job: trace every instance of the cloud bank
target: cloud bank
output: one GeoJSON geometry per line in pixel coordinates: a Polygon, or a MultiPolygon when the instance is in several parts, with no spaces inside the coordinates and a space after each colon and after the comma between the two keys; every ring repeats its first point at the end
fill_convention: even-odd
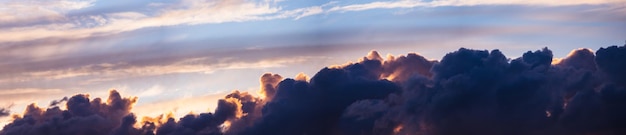
{"type": "Polygon", "coordinates": [[[463,48],[447,54],[439,61],[434,61],[413,53],[398,57],[390,56],[383,58],[374,50],[357,62],[323,68],[312,77],[301,74],[294,79],[268,73],[260,77],[260,97],[246,92],[235,91],[220,99],[214,111],[196,114],[192,113],[181,118],[176,118],[166,114],[154,118],[147,117],[140,120],[132,113],[132,107],[138,97],[123,97],[115,90],[110,91],[107,101],[100,98],[90,99],[89,95],[79,94],[53,102],[46,108],[33,104],[28,106],[23,114],[13,115],[13,121],[0,131],[2,135],[42,134],[143,135],[180,135],[184,134],[229,135],[260,135],[269,134],[282,135],[305,134],[360,135],[410,135],[417,134],[440,135],[474,134],[487,135],[517,134],[524,135],[547,135],[592,134],[609,135],[626,133],[626,78],[626,62],[626,45],[601,48],[595,52],[588,49],[573,50],[566,58],[555,61],[551,50],[546,48],[535,51],[528,51],[518,58],[507,58],[498,50],[476,50],[463,48]],[[65,102],[65,107],[59,106],[65,102]]]}

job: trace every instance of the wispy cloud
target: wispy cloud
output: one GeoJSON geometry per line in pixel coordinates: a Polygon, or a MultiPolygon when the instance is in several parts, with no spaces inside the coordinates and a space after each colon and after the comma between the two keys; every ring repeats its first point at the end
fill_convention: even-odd
{"type": "MultiPolygon", "coordinates": [[[[301,64],[320,57],[307,57],[311,54],[347,53],[359,49],[368,50],[372,48],[380,49],[383,43],[384,47],[399,46],[435,50],[472,44],[478,48],[499,48],[504,45],[525,49],[527,42],[508,41],[504,43],[485,39],[514,35],[535,35],[553,38],[548,36],[571,34],[561,39],[569,38],[571,35],[586,36],[600,35],[607,36],[606,29],[618,29],[624,27],[624,0],[579,0],[567,1],[545,0],[516,0],[508,1],[486,0],[439,0],[431,1],[409,0],[396,0],[368,2],[358,1],[349,2],[337,1],[295,7],[279,0],[179,0],[161,3],[145,3],[144,7],[131,10],[113,10],[105,12],[83,11],[90,8],[98,8],[96,0],[59,0],[55,1],[39,0],[0,0],[0,47],[0,84],[0,97],[6,101],[31,101],[45,94],[61,94],[68,91],[63,85],[81,86],[110,85],[135,77],[160,76],[176,74],[185,74],[204,75],[218,71],[233,69],[260,69],[281,67],[292,64],[301,64]],[[266,34],[252,38],[248,37],[206,38],[190,40],[184,39],[201,33],[184,33],[179,36],[149,37],[155,39],[187,40],[185,41],[161,43],[148,41],[143,42],[140,35],[153,33],[152,29],[189,27],[193,25],[199,25],[241,22],[257,22],[273,20],[292,22],[306,22],[299,27],[308,27],[312,25],[305,18],[334,14],[353,13],[369,10],[384,9],[436,9],[436,7],[462,7],[462,10],[448,10],[444,12],[420,13],[424,18],[402,16],[400,22],[418,22],[403,26],[398,23],[384,22],[390,24],[382,27],[371,24],[365,29],[360,27],[348,28],[343,26],[357,23],[348,21],[335,25],[310,31],[293,30],[289,32],[266,34]],[[487,26],[484,22],[448,25],[439,22],[452,22],[445,16],[464,14],[483,15],[512,22],[516,19],[524,19],[552,23],[548,25],[505,23],[487,26]],[[561,22],[571,23],[576,21],[607,23],[611,21],[622,26],[618,27],[602,26],[595,24],[583,24],[592,28],[557,24],[561,22]],[[516,8],[534,7],[532,11],[526,10],[515,13],[495,13],[500,9],[493,9],[494,5],[501,9],[512,5],[516,8]],[[214,49],[231,45],[242,45],[237,47],[249,47],[250,51],[227,51],[214,49]],[[286,49],[267,49],[267,44],[293,47],[286,49]],[[549,11],[561,6],[568,6],[568,10],[549,11]],[[582,10],[576,9],[579,5],[592,7],[582,10]],[[510,20],[505,17],[516,18],[510,20]],[[282,59],[275,58],[289,56],[282,59]]],[[[152,95],[163,91],[157,87],[151,88],[147,87],[143,93],[137,94],[152,95]]],[[[331,19],[320,19],[320,24],[312,27],[322,27],[328,22],[340,19],[329,17],[331,19]]],[[[541,40],[533,40],[540,46],[555,43],[541,40]]],[[[253,31],[274,30],[275,25],[269,27],[249,30],[253,31]]],[[[369,21],[375,22],[393,17],[375,18],[369,21]]],[[[475,21],[486,18],[475,17],[464,21],[475,21]]],[[[438,53],[434,51],[416,50],[411,51],[421,51],[429,53],[438,53]]],[[[213,29],[203,29],[203,31],[213,31],[213,29]]],[[[155,31],[160,34],[169,32],[155,31]]]]}
{"type": "Polygon", "coordinates": [[[25,88],[20,88],[4,89],[0,89],[0,103],[10,103],[22,106],[28,103],[33,103],[34,101],[41,100],[52,100],[50,96],[57,96],[61,95],[66,94],[64,90],[55,88],[42,88],[32,87],[29,87],[25,88]]]}
{"type": "Polygon", "coordinates": [[[149,13],[134,11],[129,11],[99,14],[91,14],[71,16],[66,13],[93,6],[94,1],[80,1],[64,0],[55,2],[41,1],[12,1],[1,3],[7,5],[0,9],[0,26],[4,25],[25,23],[42,18],[49,18],[43,20],[55,20],[44,24],[9,27],[0,32],[0,44],[12,44],[29,41],[45,39],[55,39],[60,40],[77,39],[116,34],[145,28],[182,25],[190,25],[235,22],[257,21],[290,18],[297,20],[308,16],[338,12],[359,11],[377,9],[409,8],[428,7],[457,6],[500,5],[552,6],[587,5],[598,5],[625,2],[624,0],[579,0],[567,1],[545,0],[533,0],[529,1],[521,0],[506,1],[488,0],[471,0],[467,1],[453,0],[424,1],[418,0],[380,1],[367,3],[345,4],[335,1],[324,4],[287,10],[282,8],[281,2],[273,1],[215,0],[208,1],[202,0],[182,0],[171,4],[155,3],[149,3],[147,7],[158,10],[149,13]],[[33,8],[37,9],[32,12],[33,8]]]}
{"type": "MultiPolygon", "coordinates": [[[[38,25],[33,25],[10,27],[4,31],[0,31],[0,36],[5,38],[0,39],[0,44],[13,44],[26,41],[30,41],[42,39],[62,39],[60,40],[87,38],[97,36],[102,36],[137,30],[144,28],[168,26],[208,24],[232,22],[258,21],[289,18],[298,19],[309,16],[323,13],[329,9],[324,9],[337,2],[330,2],[323,5],[306,7],[289,10],[285,10],[280,6],[280,2],[270,1],[220,0],[215,1],[193,0],[183,0],[173,4],[150,3],[148,7],[161,10],[150,13],[146,13],[130,11],[99,14],[91,14],[76,16],[68,16],[67,12],[76,10],[88,7],[92,5],[93,1],[86,2],[82,1],[71,4],[69,1],[61,1],[56,4],[50,5],[65,5],[67,8],[55,10],[50,9],[51,14],[46,14],[42,13],[37,16],[48,18],[57,18],[55,21],[38,25]]],[[[17,21],[19,23],[31,20],[35,20],[38,18],[25,18],[17,21]]],[[[11,21],[0,21],[0,23],[12,23],[11,21]]]]}
{"type": "Polygon", "coordinates": [[[178,117],[183,116],[191,112],[201,112],[209,110],[214,109],[216,105],[216,99],[222,98],[225,93],[220,93],[205,95],[186,97],[169,100],[158,101],[145,104],[137,105],[134,109],[137,113],[144,116],[148,116],[152,117],[158,115],[168,112],[168,111],[174,113],[178,117]]]}
{"type": "Polygon", "coordinates": [[[518,5],[541,6],[558,6],[581,5],[590,5],[609,4],[613,3],[626,2],[626,1],[622,0],[573,0],[569,1],[549,0],[510,0],[506,1],[496,0],[436,0],[432,1],[412,0],[400,0],[396,1],[375,2],[360,4],[356,4],[332,7],[326,12],[334,12],[357,11],[375,9],[403,8],[428,7],[456,6],[467,6],[490,5],[518,5]]]}
{"type": "MultiPolygon", "coordinates": [[[[0,79],[0,83],[10,83],[16,81],[29,81],[45,79],[46,80],[67,79],[67,78],[84,77],[91,78],[84,81],[86,83],[91,83],[103,81],[110,81],[125,78],[162,75],[180,73],[201,73],[208,74],[219,70],[240,69],[257,69],[282,67],[288,64],[301,63],[311,59],[315,59],[317,57],[301,57],[277,59],[267,59],[256,61],[247,62],[229,58],[216,59],[207,57],[200,58],[192,58],[186,59],[173,63],[159,63],[156,65],[136,65],[125,63],[118,63],[114,64],[108,63],[96,64],[88,65],[80,67],[57,70],[50,70],[30,72],[26,72],[18,76],[19,80],[12,79],[10,78],[0,79]]],[[[1,91],[0,94],[1,96],[6,91],[1,91]]]]}
{"type": "Polygon", "coordinates": [[[2,90],[0,90],[0,96],[14,95],[25,94],[30,94],[45,93],[49,94],[54,93],[59,93],[63,91],[59,89],[46,89],[28,88],[20,88],[20,89],[2,90]]]}
{"type": "MultiPolygon", "coordinates": [[[[75,17],[65,16],[65,12],[86,7],[88,6],[72,6],[72,8],[64,9],[63,12],[54,12],[54,14],[41,14],[41,16],[53,16],[65,21],[41,25],[9,28],[5,31],[0,32],[0,36],[5,38],[0,39],[0,43],[21,42],[21,41],[48,38],[68,38],[73,39],[101,35],[115,34],[144,28],[153,27],[181,25],[192,25],[212,23],[237,22],[261,20],[276,19],[297,16],[302,16],[299,14],[283,14],[287,11],[281,11],[280,7],[272,4],[276,2],[266,1],[222,0],[213,1],[193,0],[184,0],[174,4],[169,5],[159,4],[151,4],[154,8],[163,9],[156,12],[149,14],[138,12],[125,12],[79,16],[75,17]]],[[[9,23],[5,21],[0,21],[0,23],[9,23]]]]}
{"type": "Polygon", "coordinates": [[[95,0],[57,0],[53,1],[43,0],[4,0],[0,1],[0,5],[4,5],[0,9],[0,26],[15,22],[23,21],[36,18],[59,19],[63,18],[63,15],[70,11],[84,8],[92,6],[95,0]]]}

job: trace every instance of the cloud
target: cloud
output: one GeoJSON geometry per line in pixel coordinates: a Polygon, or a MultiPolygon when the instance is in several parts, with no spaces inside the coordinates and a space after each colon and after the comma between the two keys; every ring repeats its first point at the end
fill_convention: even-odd
{"type": "Polygon", "coordinates": [[[146,97],[159,95],[163,93],[164,92],[164,88],[162,86],[158,85],[155,85],[146,90],[138,94],[138,97],[146,97]]]}
{"type": "Polygon", "coordinates": [[[0,27],[6,26],[17,25],[25,20],[27,24],[33,24],[27,22],[32,19],[43,21],[41,20],[53,21],[64,20],[63,15],[69,12],[69,11],[86,8],[92,6],[95,0],[62,0],[54,1],[32,0],[5,0],[0,2],[0,4],[5,5],[0,10],[0,27]]]}
{"type": "MultiPolygon", "coordinates": [[[[293,79],[270,73],[260,76],[260,95],[256,96],[246,92],[234,91],[221,98],[210,98],[188,101],[199,102],[208,99],[217,99],[214,112],[191,113],[177,119],[171,114],[163,114],[153,118],[145,117],[140,121],[132,109],[137,97],[123,98],[116,90],[110,91],[108,100],[104,101],[99,98],[90,99],[89,95],[79,94],[52,103],[57,104],[65,102],[66,110],[52,104],[49,108],[42,108],[31,103],[23,114],[16,116],[12,122],[4,127],[0,134],[116,134],[236,134],[241,135],[274,134],[429,134],[437,135],[472,134],[622,134],[626,118],[622,114],[626,113],[625,103],[626,87],[622,71],[625,46],[602,47],[594,54],[590,49],[577,49],[558,62],[554,62],[552,51],[546,48],[535,51],[528,51],[518,58],[508,58],[498,50],[477,50],[462,48],[447,54],[439,61],[433,61],[414,53],[403,56],[388,56],[384,58],[374,50],[357,62],[323,68],[309,79],[303,74],[293,79]]],[[[172,104],[145,104],[162,108],[172,104]]],[[[153,113],[155,109],[146,109],[153,113]]]]}
{"type": "Polygon", "coordinates": [[[400,0],[396,1],[373,2],[362,4],[354,4],[342,6],[336,6],[331,8],[326,12],[335,12],[358,11],[376,9],[406,8],[427,7],[434,7],[457,6],[469,6],[492,5],[515,5],[538,6],[560,6],[583,5],[595,5],[612,4],[617,3],[626,2],[622,0],[612,0],[608,1],[600,0],[577,0],[569,1],[547,0],[534,0],[530,1],[520,0],[507,1],[489,0],[471,0],[467,1],[453,0],[439,0],[431,1],[409,0],[400,0]]]}
{"type": "Polygon", "coordinates": [[[296,20],[309,16],[320,14],[328,14],[336,12],[359,11],[377,9],[413,8],[422,7],[430,8],[434,7],[457,6],[508,5],[535,6],[561,6],[584,5],[607,5],[626,2],[622,0],[607,1],[597,0],[553,1],[458,1],[454,0],[426,1],[403,0],[350,4],[343,4],[339,2],[329,2],[325,4],[291,9],[285,9],[281,2],[271,1],[220,0],[216,1],[194,0],[183,0],[165,4],[155,4],[145,3],[137,9],[147,8],[148,13],[143,10],[124,10],[112,12],[93,13],[79,10],[93,6],[94,1],[78,1],[66,0],[52,2],[32,1],[42,13],[33,13],[36,18],[11,19],[29,15],[20,15],[29,12],[29,2],[17,1],[4,2],[10,8],[5,8],[7,15],[0,15],[6,22],[0,22],[0,26],[8,27],[0,32],[0,36],[6,38],[0,39],[1,44],[11,44],[36,40],[48,39],[63,40],[73,40],[92,37],[113,35],[148,28],[170,26],[226,23],[230,22],[238,22],[261,21],[290,18],[296,20]],[[70,14],[69,11],[80,12],[70,14]]]}
{"type": "Polygon", "coordinates": [[[339,6],[333,7],[328,10],[328,12],[337,12],[354,11],[358,11],[374,9],[389,8],[411,8],[421,6],[425,6],[428,4],[420,1],[416,1],[404,0],[402,1],[394,1],[378,2],[374,2],[363,4],[356,4],[343,6],[339,6]]]}
{"type": "Polygon", "coordinates": [[[613,46],[606,48],[600,48],[596,53],[596,58],[597,66],[600,70],[610,74],[606,74],[617,84],[621,84],[622,86],[626,86],[626,76],[623,75],[626,74],[626,71],[622,70],[626,67],[626,62],[617,59],[620,59],[624,57],[626,57],[626,47],[622,47],[613,46]]]}
{"type": "Polygon", "coordinates": [[[40,100],[48,100],[49,98],[50,97],[41,98],[44,96],[61,96],[66,93],[61,89],[49,88],[12,88],[10,89],[0,89],[0,102],[9,103],[22,104],[26,104],[33,101],[40,100]]]}
{"type": "Polygon", "coordinates": [[[0,118],[5,117],[10,115],[11,113],[10,108],[15,104],[12,104],[7,107],[0,107],[0,118]]]}
{"type": "MultiPolygon", "coordinates": [[[[288,58],[269,59],[254,61],[240,60],[233,58],[223,58],[219,59],[207,57],[195,58],[185,58],[182,60],[171,63],[163,62],[146,65],[122,63],[107,63],[87,65],[82,67],[57,70],[52,70],[25,72],[19,75],[21,80],[15,80],[11,78],[8,80],[0,80],[0,83],[7,83],[13,81],[31,81],[40,79],[51,80],[88,77],[93,79],[86,80],[86,83],[112,80],[116,80],[124,78],[148,76],[152,76],[172,74],[183,73],[196,73],[209,74],[220,70],[243,69],[260,69],[280,67],[290,64],[301,63],[313,59],[320,59],[317,57],[311,57],[304,56],[300,57],[288,58]],[[93,78],[92,77],[98,76],[97,78],[93,78]]],[[[22,90],[14,92],[25,92],[32,91],[34,90],[22,90]]],[[[4,94],[2,93],[11,94],[6,92],[0,92],[0,96],[4,94]]]]}
{"type": "Polygon", "coordinates": [[[190,113],[191,112],[203,112],[214,109],[216,108],[217,100],[223,97],[223,95],[228,94],[227,92],[204,95],[187,97],[183,97],[178,99],[174,99],[160,100],[154,102],[139,104],[134,107],[133,111],[139,118],[157,116],[162,114],[171,112],[173,116],[181,117],[190,113]]]}
{"type": "Polygon", "coordinates": [[[274,2],[266,1],[224,0],[212,1],[198,0],[183,0],[170,5],[165,5],[157,12],[150,14],[139,12],[129,11],[101,14],[74,16],[67,16],[63,12],[55,14],[60,21],[40,25],[20,27],[11,27],[4,31],[0,32],[0,36],[8,37],[0,39],[0,43],[10,43],[49,38],[58,39],[77,39],[98,36],[111,35],[145,28],[182,25],[212,24],[230,22],[234,22],[255,21],[307,16],[319,11],[321,9],[313,7],[304,9],[301,11],[282,11],[274,2]]]}
{"type": "Polygon", "coordinates": [[[67,110],[62,110],[58,107],[52,107],[47,109],[41,108],[34,104],[29,105],[26,109],[23,115],[14,118],[13,122],[5,126],[0,134],[86,134],[107,134],[110,132],[120,124],[125,116],[129,115],[132,105],[136,102],[137,98],[136,97],[122,98],[119,93],[113,90],[106,101],[102,101],[100,98],[90,99],[88,95],[77,94],[73,96],[66,101],[67,110]]]}
{"type": "Polygon", "coordinates": [[[63,90],[57,89],[46,89],[28,88],[24,88],[20,89],[2,90],[0,90],[0,96],[9,96],[20,95],[24,95],[40,93],[46,93],[51,94],[55,93],[59,93],[63,90]]]}
{"type": "Polygon", "coordinates": [[[277,74],[265,73],[267,74],[263,74],[260,79],[261,88],[260,93],[265,99],[270,100],[275,96],[276,92],[276,88],[279,82],[283,80],[283,77],[277,74]]]}
{"type": "Polygon", "coordinates": [[[303,13],[299,13],[301,14],[297,16],[293,19],[297,20],[301,18],[313,15],[319,14],[323,12],[323,11],[322,7],[316,6],[317,7],[312,7],[300,9],[293,11],[296,12],[301,12],[303,13]]]}
{"type": "MultiPolygon", "coordinates": [[[[485,25],[484,21],[474,25],[456,25],[450,26],[414,25],[410,27],[403,27],[394,23],[394,28],[373,26],[366,29],[359,28],[337,29],[321,26],[312,31],[303,33],[285,33],[277,35],[265,35],[258,37],[230,37],[225,40],[221,38],[208,38],[175,42],[166,40],[178,36],[173,34],[154,34],[164,37],[156,38],[145,33],[175,33],[179,28],[188,27],[196,24],[184,24],[161,27],[162,26],[146,27],[114,34],[80,34],[86,37],[73,36],[69,39],[62,37],[53,37],[21,41],[0,43],[0,48],[6,51],[0,57],[7,60],[0,62],[1,82],[23,82],[28,80],[21,77],[14,77],[22,73],[32,76],[52,76],[57,79],[78,78],[88,76],[90,72],[81,72],[79,68],[85,68],[102,64],[121,64],[134,65],[138,62],[157,61],[161,60],[166,64],[173,63],[171,59],[183,60],[187,58],[209,57],[220,57],[213,54],[221,51],[214,51],[221,46],[240,45],[269,46],[307,45],[313,48],[317,46],[379,44],[392,45],[412,45],[419,42],[421,47],[432,46],[445,37],[448,38],[452,35],[456,40],[446,41],[440,44],[456,44],[455,48],[467,42],[482,42],[479,44],[491,44],[498,45],[502,41],[494,41],[493,37],[517,37],[521,35],[541,35],[567,38],[580,36],[587,38],[616,29],[615,23],[596,27],[586,27],[588,23],[599,23],[606,24],[603,20],[610,19],[615,22],[619,22],[624,19],[616,13],[609,13],[601,6],[593,6],[582,8],[567,8],[563,9],[541,8],[533,8],[533,10],[523,10],[525,7],[500,7],[481,6],[461,8],[450,11],[442,11],[417,13],[419,15],[428,14],[427,18],[440,18],[436,19],[414,19],[426,23],[440,24],[441,18],[448,18],[453,14],[457,16],[463,16],[469,13],[480,17],[485,12],[502,11],[507,12],[488,13],[507,17],[499,20],[506,21],[501,25],[485,25]],[[559,22],[550,21],[550,24],[564,23],[573,24],[556,26],[539,24],[519,25],[515,24],[507,25],[507,21],[514,21],[520,18],[558,18],[563,15],[566,20],[559,22]],[[168,55],[160,55],[152,52],[166,52],[168,55]],[[333,30],[319,30],[327,28],[333,30]],[[139,53],[143,57],[136,57],[139,53]],[[169,46],[176,43],[178,46],[169,46]],[[579,27],[574,25],[585,25],[579,27]]],[[[131,20],[120,24],[131,24],[144,18],[151,18],[165,12],[148,13],[131,10],[101,14],[74,14],[68,15],[67,21],[76,19],[82,24],[83,20],[93,27],[72,27],[79,24],[67,23],[54,23],[49,26],[40,25],[16,28],[13,32],[7,32],[10,36],[23,31],[17,29],[42,29],[46,27],[52,27],[56,31],[62,32],[85,29],[95,29],[112,25],[110,19],[131,20]]],[[[325,11],[334,7],[341,7],[347,5],[360,5],[356,3],[328,2],[331,4],[290,9],[281,6],[279,2],[268,5],[281,10],[268,16],[286,16],[278,18],[289,18],[294,19],[310,9],[318,13],[320,8],[325,11]],[[289,11],[299,11],[290,14],[289,11]]],[[[184,10],[202,5],[193,5],[194,1],[166,3],[161,10],[184,10]]],[[[217,6],[226,6],[237,2],[219,4],[214,2],[208,2],[214,4],[204,4],[209,10],[217,6]]],[[[509,42],[505,44],[523,45],[529,43],[509,42]]],[[[113,80],[110,78],[98,78],[91,81],[113,80]]],[[[257,6],[264,6],[264,2],[256,2],[257,6]]],[[[238,6],[228,6],[224,10],[234,8],[238,6]]],[[[544,22],[545,20],[536,20],[532,22],[544,22]]],[[[614,33],[609,35],[620,35],[620,33],[614,33]]],[[[576,42],[569,40],[561,40],[567,42],[576,42]]],[[[152,62],[148,66],[157,65],[152,62]]],[[[536,38],[544,36],[537,36],[529,38],[536,38]]],[[[610,37],[612,40],[619,37],[610,37]]],[[[522,48],[529,49],[526,45],[522,48]]],[[[191,36],[203,34],[191,34],[191,36]]],[[[541,39],[535,41],[546,41],[541,39]]],[[[224,53],[220,55],[230,55],[224,53]]],[[[387,3],[396,1],[382,2],[387,3]]]]}

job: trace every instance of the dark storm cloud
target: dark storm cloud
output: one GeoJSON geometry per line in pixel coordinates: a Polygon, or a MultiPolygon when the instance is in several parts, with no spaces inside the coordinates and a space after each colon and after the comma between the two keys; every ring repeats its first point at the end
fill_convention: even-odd
{"type": "Polygon", "coordinates": [[[230,98],[226,100],[222,99],[218,101],[218,105],[214,113],[202,113],[198,115],[191,114],[185,116],[178,121],[176,121],[172,118],[168,119],[166,123],[162,125],[156,130],[156,134],[163,135],[193,134],[205,134],[210,135],[221,134],[220,126],[227,120],[237,118],[241,113],[241,104],[237,101],[230,98]]]}
{"type": "Polygon", "coordinates": [[[612,47],[605,48],[601,48],[597,51],[596,56],[596,60],[598,68],[608,75],[612,80],[615,83],[626,87],[626,69],[626,61],[623,59],[626,58],[626,46],[619,47],[615,46],[610,46],[612,47]]]}
{"type": "Polygon", "coordinates": [[[417,54],[409,54],[405,56],[382,58],[375,50],[355,63],[323,68],[309,80],[302,76],[296,80],[269,73],[262,75],[260,79],[260,98],[246,92],[235,91],[220,99],[214,112],[187,115],[179,119],[171,117],[155,117],[164,121],[144,120],[140,122],[130,110],[136,98],[123,98],[113,90],[105,104],[100,98],[90,100],[88,96],[80,94],[52,102],[49,109],[38,108],[35,104],[28,106],[22,117],[16,117],[0,134],[96,134],[141,135],[149,134],[164,135],[195,134],[222,135],[265,135],[323,134],[340,135],[382,135],[403,134],[456,135],[460,134],[483,135],[553,135],[592,134],[609,135],[626,133],[626,96],[624,64],[626,46],[612,46],[599,49],[595,54],[588,49],[575,50],[557,63],[553,63],[553,52],[546,48],[535,51],[528,51],[518,58],[508,58],[498,50],[475,50],[462,48],[446,55],[439,61],[431,61],[417,54]],[[61,110],[57,105],[66,101],[67,110],[61,110]]]}
{"type": "Polygon", "coordinates": [[[28,134],[37,135],[43,134],[52,135],[75,134],[82,134],[105,135],[109,134],[112,130],[122,123],[124,117],[129,114],[133,104],[135,103],[137,98],[122,98],[120,94],[114,90],[110,91],[108,99],[104,101],[100,98],[96,98],[92,100],[86,95],[78,94],[68,99],[66,105],[68,110],[63,110],[55,106],[47,109],[41,108],[34,104],[29,105],[22,116],[14,118],[13,122],[5,126],[0,134],[7,135],[24,135],[28,134]]]}
{"type": "MultiPolygon", "coordinates": [[[[584,49],[575,51],[557,65],[551,65],[552,55],[551,51],[546,49],[526,53],[520,58],[509,60],[497,50],[489,51],[462,49],[447,55],[431,69],[434,76],[430,79],[419,77],[407,81],[403,93],[399,96],[391,96],[385,100],[375,100],[358,102],[347,108],[360,111],[346,110],[344,116],[348,122],[360,121],[360,128],[348,128],[352,133],[365,134],[395,133],[400,134],[436,134],[440,135],[471,134],[493,135],[506,134],[624,134],[624,117],[618,114],[622,113],[626,107],[622,98],[626,97],[623,86],[615,85],[609,80],[620,81],[619,76],[626,75],[616,70],[607,69],[603,72],[597,72],[595,67],[603,68],[601,60],[610,61],[612,65],[605,67],[618,67],[620,62],[615,59],[626,59],[619,51],[625,47],[610,47],[598,51],[595,56],[588,50],[584,49]],[[610,74],[611,78],[602,78],[603,74],[610,74]]],[[[614,82],[619,85],[624,82],[614,82]]]]}

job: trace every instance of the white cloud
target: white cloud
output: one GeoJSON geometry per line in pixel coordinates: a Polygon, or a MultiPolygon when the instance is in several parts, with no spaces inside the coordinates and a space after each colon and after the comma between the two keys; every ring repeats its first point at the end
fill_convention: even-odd
{"type": "Polygon", "coordinates": [[[55,23],[43,24],[35,26],[11,27],[0,32],[0,43],[17,42],[48,38],[79,39],[99,35],[109,35],[151,27],[182,25],[191,25],[217,23],[255,21],[288,18],[299,19],[309,16],[324,13],[368,10],[373,9],[407,8],[424,7],[457,6],[492,5],[531,5],[548,6],[581,5],[588,4],[592,5],[617,3],[625,0],[573,0],[569,1],[551,0],[511,0],[507,1],[495,0],[437,0],[433,1],[407,0],[375,2],[359,4],[343,5],[334,1],[322,5],[306,7],[290,10],[282,10],[280,1],[270,0],[249,1],[243,0],[183,0],[178,3],[168,5],[161,3],[151,3],[148,7],[161,9],[149,14],[129,11],[117,13],[111,13],[99,15],[91,15],[84,17],[68,18],[64,15],[69,11],[93,6],[94,0],[69,0],[53,1],[37,0],[23,1],[11,0],[1,2],[0,13],[0,23],[17,22],[40,17],[61,21],[55,23]],[[334,6],[329,9],[325,6],[334,6]]]}
{"type": "Polygon", "coordinates": [[[316,15],[317,14],[323,13],[323,9],[321,7],[317,6],[316,7],[312,7],[300,9],[301,14],[297,16],[296,15],[295,20],[297,20],[304,17],[312,15],[316,15]]]}
{"type": "MultiPolygon", "coordinates": [[[[297,14],[284,15],[290,11],[281,11],[280,6],[275,6],[273,1],[267,2],[261,2],[238,0],[184,0],[177,4],[169,5],[164,7],[154,15],[150,15],[137,12],[129,12],[113,13],[95,16],[89,16],[84,19],[79,19],[71,20],[75,23],[70,22],[49,24],[33,27],[34,26],[24,27],[14,27],[0,32],[0,43],[5,42],[16,42],[48,38],[78,39],[93,36],[94,34],[103,35],[110,35],[144,28],[153,27],[181,25],[191,25],[217,23],[253,21],[261,20],[276,19],[299,16],[304,16],[300,14],[311,14],[317,12],[321,12],[319,8],[313,8],[297,14]],[[59,29],[59,25],[66,26],[59,29]]],[[[56,12],[54,16],[64,18],[63,12],[56,12]]]]}
{"type": "Polygon", "coordinates": [[[137,114],[139,119],[144,116],[152,117],[170,112],[174,114],[177,117],[181,117],[191,112],[200,112],[213,111],[217,104],[217,99],[224,98],[222,97],[228,93],[217,93],[213,94],[206,95],[185,97],[171,100],[159,101],[143,104],[138,104],[133,108],[133,112],[137,114]]]}
{"type": "Polygon", "coordinates": [[[419,1],[410,1],[407,0],[403,1],[393,1],[379,2],[375,2],[363,4],[358,4],[343,6],[336,6],[328,10],[327,12],[333,12],[358,11],[373,9],[386,8],[410,8],[420,6],[425,6],[427,3],[419,1]]]}
{"type": "Polygon", "coordinates": [[[31,88],[20,88],[16,89],[12,89],[4,90],[0,90],[0,96],[7,96],[16,95],[33,94],[49,94],[60,93],[63,91],[60,89],[49,89],[31,88]]]}
{"type": "MultiPolygon", "coordinates": [[[[74,22],[88,20],[92,23],[95,18],[102,22],[102,18],[86,16],[79,18],[75,18],[67,17],[66,14],[72,11],[86,8],[94,5],[95,0],[0,0],[0,26],[1,30],[0,35],[7,36],[2,38],[28,37],[28,34],[50,31],[64,31],[75,27],[74,22]],[[52,22],[60,22],[58,23],[50,23],[52,22]]],[[[56,33],[45,33],[48,34],[58,34],[56,33]]]]}
{"type": "Polygon", "coordinates": [[[362,4],[357,4],[341,6],[336,6],[326,11],[329,12],[335,12],[358,11],[376,9],[404,8],[427,7],[455,6],[466,6],[489,5],[518,5],[541,6],[557,6],[580,5],[590,5],[609,4],[613,3],[626,2],[626,0],[571,0],[567,1],[557,0],[436,0],[432,1],[410,0],[400,0],[396,1],[374,2],[362,4]]]}
{"type": "MultiPolygon", "coordinates": [[[[82,1],[78,2],[66,0],[67,1],[60,1],[48,7],[42,7],[46,13],[39,13],[38,16],[49,18],[56,18],[54,23],[47,23],[36,25],[10,27],[0,32],[0,43],[19,42],[49,38],[72,39],[79,39],[91,37],[95,35],[103,36],[116,34],[144,28],[181,25],[191,25],[234,22],[256,21],[289,18],[299,19],[308,16],[322,13],[326,5],[306,7],[292,10],[284,10],[278,5],[280,2],[274,1],[218,0],[183,0],[178,3],[169,5],[154,3],[148,5],[151,7],[161,9],[151,13],[145,13],[129,11],[94,15],[71,17],[66,16],[67,11],[88,7],[93,5],[93,1],[82,1]],[[51,8],[53,7],[65,7],[63,8],[51,8]]],[[[32,7],[23,2],[14,2],[13,6],[8,6],[2,9],[7,10],[19,9],[15,12],[21,12],[28,13],[24,7],[32,7]]],[[[14,13],[10,12],[0,12],[0,18],[11,18],[14,13]],[[3,15],[7,13],[10,15],[3,15]]],[[[23,18],[20,20],[15,20],[18,22],[38,18],[23,18]]]]}
{"type": "Polygon", "coordinates": [[[164,88],[162,86],[158,85],[155,85],[151,87],[144,91],[143,91],[136,96],[141,97],[147,97],[159,95],[163,93],[164,92],[164,88]]]}
{"type": "Polygon", "coordinates": [[[0,1],[0,5],[2,5],[0,8],[0,24],[10,22],[12,22],[41,17],[50,18],[61,19],[65,16],[62,15],[70,11],[80,9],[92,6],[95,0],[4,0],[0,1]]]}
{"type": "Polygon", "coordinates": [[[22,111],[26,105],[33,103],[38,103],[40,100],[45,102],[39,102],[48,105],[49,101],[54,100],[59,97],[68,93],[64,89],[50,88],[45,88],[29,87],[27,88],[22,88],[4,89],[0,89],[0,103],[8,103],[15,104],[15,107],[10,109],[13,111],[17,110],[22,111]]]}
{"type": "Polygon", "coordinates": [[[58,70],[51,70],[31,72],[22,73],[21,75],[8,78],[0,78],[0,84],[5,84],[28,81],[41,80],[52,80],[81,77],[88,77],[90,78],[81,82],[83,83],[94,83],[106,81],[112,81],[124,78],[134,77],[149,76],[183,73],[198,73],[209,74],[219,70],[240,69],[260,69],[280,67],[286,66],[288,64],[300,63],[319,57],[300,57],[288,58],[270,59],[248,62],[232,60],[227,58],[217,60],[206,57],[200,58],[189,58],[171,64],[161,63],[157,65],[130,65],[126,63],[117,63],[113,64],[109,63],[95,64],[75,68],[58,70]],[[17,80],[13,78],[21,78],[17,80]]]}

